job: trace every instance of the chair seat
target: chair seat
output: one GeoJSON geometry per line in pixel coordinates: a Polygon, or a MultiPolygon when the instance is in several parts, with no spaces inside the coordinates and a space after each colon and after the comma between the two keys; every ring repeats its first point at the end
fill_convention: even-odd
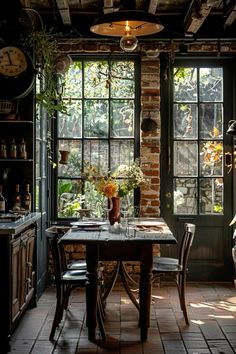
{"type": "Polygon", "coordinates": [[[156,264],[176,264],[174,265],[178,264],[179,260],[177,258],[165,257],[159,256],[161,257],[155,256],[153,258],[153,263],[156,264]]]}
{"type": "Polygon", "coordinates": [[[77,283],[77,282],[83,284],[87,281],[86,272],[86,270],[69,270],[62,273],[62,281],[68,281],[72,282],[77,283]]]}
{"type": "Polygon", "coordinates": [[[79,261],[72,261],[67,264],[68,271],[69,270],[75,270],[77,269],[82,270],[86,270],[87,268],[87,266],[86,261],[80,260],[82,261],[77,260],[79,261]]]}
{"type": "Polygon", "coordinates": [[[153,273],[163,273],[167,272],[169,273],[173,272],[173,273],[177,272],[178,273],[182,271],[183,267],[182,265],[178,264],[170,264],[154,263],[153,266],[153,273]]]}

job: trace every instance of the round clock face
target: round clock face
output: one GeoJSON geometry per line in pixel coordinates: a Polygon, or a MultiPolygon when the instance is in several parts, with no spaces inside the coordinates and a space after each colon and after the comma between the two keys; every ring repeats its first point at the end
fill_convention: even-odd
{"type": "Polygon", "coordinates": [[[0,73],[5,76],[10,77],[18,76],[19,75],[26,70],[27,66],[27,60],[25,54],[19,48],[11,46],[9,46],[1,49],[0,50],[0,73]]]}

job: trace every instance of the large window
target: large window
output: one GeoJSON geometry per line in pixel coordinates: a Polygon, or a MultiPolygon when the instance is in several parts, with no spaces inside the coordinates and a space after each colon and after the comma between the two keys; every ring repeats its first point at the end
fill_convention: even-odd
{"type": "Polygon", "coordinates": [[[56,181],[55,200],[56,218],[71,218],[78,217],[78,211],[81,207],[91,209],[99,213],[99,205],[102,196],[84,179],[82,173],[85,165],[89,163],[100,169],[113,171],[121,164],[131,164],[139,153],[139,136],[137,128],[139,127],[139,92],[137,83],[138,77],[138,65],[135,59],[108,58],[99,60],[94,58],[83,57],[74,61],[66,75],[66,86],[62,97],[68,108],[68,114],[59,114],[57,119],[56,146],[58,161],[55,171],[56,181]],[[68,164],[63,163],[65,158],[61,158],[61,151],[69,151],[68,164]]]}
{"type": "Polygon", "coordinates": [[[174,67],[173,120],[173,149],[174,163],[173,167],[174,181],[174,214],[223,214],[223,197],[224,193],[223,172],[223,123],[224,119],[223,114],[223,67],[174,67]]]}

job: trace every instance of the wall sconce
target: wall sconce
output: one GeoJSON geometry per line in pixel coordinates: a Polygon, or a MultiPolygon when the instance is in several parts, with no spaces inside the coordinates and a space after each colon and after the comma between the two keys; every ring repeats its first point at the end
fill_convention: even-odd
{"type": "Polygon", "coordinates": [[[130,52],[136,49],[138,43],[137,36],[144,36],[154,34],[163,30],[164,26],[160,22],[158,18],[153,14],[147,12],[135,10],[123,10],[105,14],[101,17],[95,20],[94,24],[90,28],[91,32],[101,35],[108,36],[121,37],[120,43],[121,49],[125,51],[130,52]]]}
{"type": "Polygon", "coordinates": [[[226,133],[226,134],[235,136],[236,134],[236,120],[230,120],[228,125],[228,129],[226,133]]]}

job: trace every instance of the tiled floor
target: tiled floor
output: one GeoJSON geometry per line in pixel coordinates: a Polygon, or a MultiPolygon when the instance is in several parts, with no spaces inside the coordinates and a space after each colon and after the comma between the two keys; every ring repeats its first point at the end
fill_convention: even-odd
{"type": "Polygon", "coordinates": [[[155,288],[153,292],[153,301],[151,315],[151,321],[148,339],[144,344],[139,341],[139,330],[137,326],[138,318],[138,312],[128,299],[126,294],[121,287],[116,287],[108,298],[105,325],[108,339],[104,342],[99,340],[96,344],[88,341],[85,323],[85,297],[83,291],[75,291],[71,299],[70,308],[65,320],[57,331],[54,342],[50,342],[48,338],[54,313],[55,293],[53,289],[48,289],[38,302],[38,307],[27,311],[23,319],[11,339],[12,353],[21,354],[31,353],[36,354],[67,353],[91,354],[95,353],[132,354],[180,354],[184,353],[193,354],[227,354],[236,353],[236,289],[230,284],[187,284],[187,299],[191,321],[190,326],[186,326],[180,309],[175,286],[162,285],[161,289],[155,288]]]}

